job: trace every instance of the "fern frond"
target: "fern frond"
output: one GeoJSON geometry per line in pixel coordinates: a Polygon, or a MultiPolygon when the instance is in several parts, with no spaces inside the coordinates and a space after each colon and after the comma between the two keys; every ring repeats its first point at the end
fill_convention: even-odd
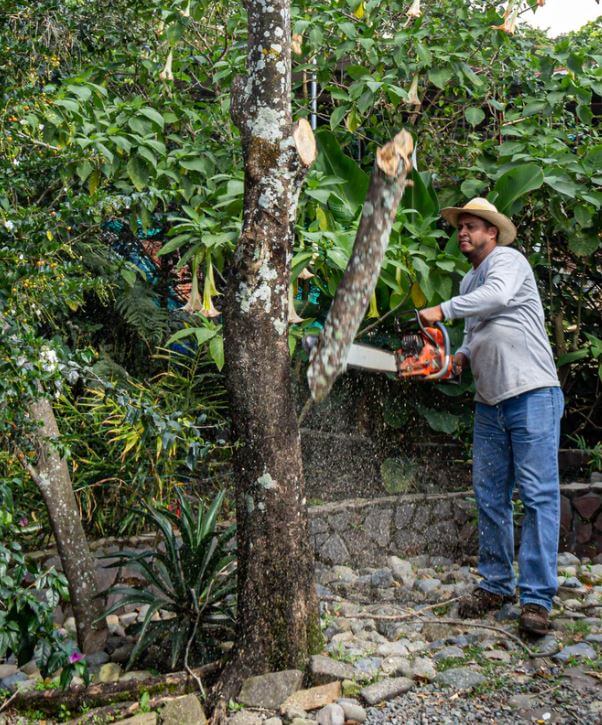
{"type": "Polygon", "coordinates": [[[160,305],[159,296],[144,282],[137,280],[133,286],[124,286],[115,292],[115,306],[117,311],[128,325],[149,345],[157,345],[165,338],[168,328],[168,313],[160,305]]]}

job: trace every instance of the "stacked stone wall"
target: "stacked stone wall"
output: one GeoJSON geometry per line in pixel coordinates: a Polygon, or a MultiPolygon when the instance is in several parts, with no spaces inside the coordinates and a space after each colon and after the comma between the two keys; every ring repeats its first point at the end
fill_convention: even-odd
{"type": "MultiPolygon", "coordinates": [[[[368,499],[347,500],[309,507],[310,532],[318,563],[328,565],[345,565],[357,568],[385,566],[388,556],[409,557],[425,554],[459,560],[477,553],[476,507],[470,491],[442,494],[411,494],[368,499]]],[[[589,483],[570,483],[561,486],[561,527],[559,549],[592,559],[602,553],[602,481],[594,480],[589,483]]],[[[151,534],[125,539],[105,539],[91,543],[92,553],[97,557],[100,583],[102,589],[116,583],[133,583],[138,574],[129,567],[106,569],[112,558],[121,551],[154,548],[158,543],[158,538],[151,534]]],[[[32,553],[33,557],[60,569],[60,561],[54,550],[32,553]]],[[[515,528],[517,547],[520,540],[520,520],[515,528]]]]}

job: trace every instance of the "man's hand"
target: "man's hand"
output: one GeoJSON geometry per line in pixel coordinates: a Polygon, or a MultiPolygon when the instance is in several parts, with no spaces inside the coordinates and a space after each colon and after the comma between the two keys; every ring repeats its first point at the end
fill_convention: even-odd
{"type": "Polygon", "coordinates": [[[424,309],[419,311],[419,316],[421,321],[424,326],[433,326],[436,322],[443,321],[444,317],[442,310],[440,305],[424,309]]]}
{"type": "Polygon", "coordinates": [[[469,360],[465,354],[460,352],[455,354],[453,360],[452,371],[454,375],[459,376],[463,370],[469,367],[469,360]]]}

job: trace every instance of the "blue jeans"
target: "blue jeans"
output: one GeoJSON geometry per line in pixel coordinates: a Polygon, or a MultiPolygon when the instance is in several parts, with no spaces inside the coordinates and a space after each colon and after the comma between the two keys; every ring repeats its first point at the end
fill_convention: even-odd
{"type": "Polygon", "coordinates": [[[559,536],[560,504],[558,461],[560,422],[564,407],[564,399],[560,387],[547,387],[529,391],[492,406],[481,403],[476,404],[473,445],[473,483],[478,509],[479,543],[479,572],[483,577],[481,588],[502,595],[513,595],[515,587],[513,564],[514,550],[512,493],[516,483],[524,507],[519,554],[519,587],[521,604],[534,603],[551,610],[553,597],[557,590],[557,553],[559,536]]]}

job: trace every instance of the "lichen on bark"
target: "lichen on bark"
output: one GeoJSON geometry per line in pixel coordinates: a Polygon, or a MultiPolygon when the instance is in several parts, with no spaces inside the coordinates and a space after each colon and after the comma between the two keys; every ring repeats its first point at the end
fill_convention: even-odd
{"type": "Polygon", "coordinates": [[[227,385],[231,404],[233,431],[239,443],[235,453],[238,565],[239,637],[212,700],[233,697],[244,676],[305,664],[313,646],[308,635],[319,615],[314,583],[313,560],[306,510],[299,435],[293,395],[288,344],[288,299],[297,199],[307,170],[315,158],[315,139],[307,121],[292,122],[290,91],[290,17],[288,0],[253,1],[247,0],[248,26],[247,77],[235,80],[232,91],[232,118],[240,130],[245,164],[245,186],[242,230],[228,275],[224,303],[224,338],[227,385]]]}

